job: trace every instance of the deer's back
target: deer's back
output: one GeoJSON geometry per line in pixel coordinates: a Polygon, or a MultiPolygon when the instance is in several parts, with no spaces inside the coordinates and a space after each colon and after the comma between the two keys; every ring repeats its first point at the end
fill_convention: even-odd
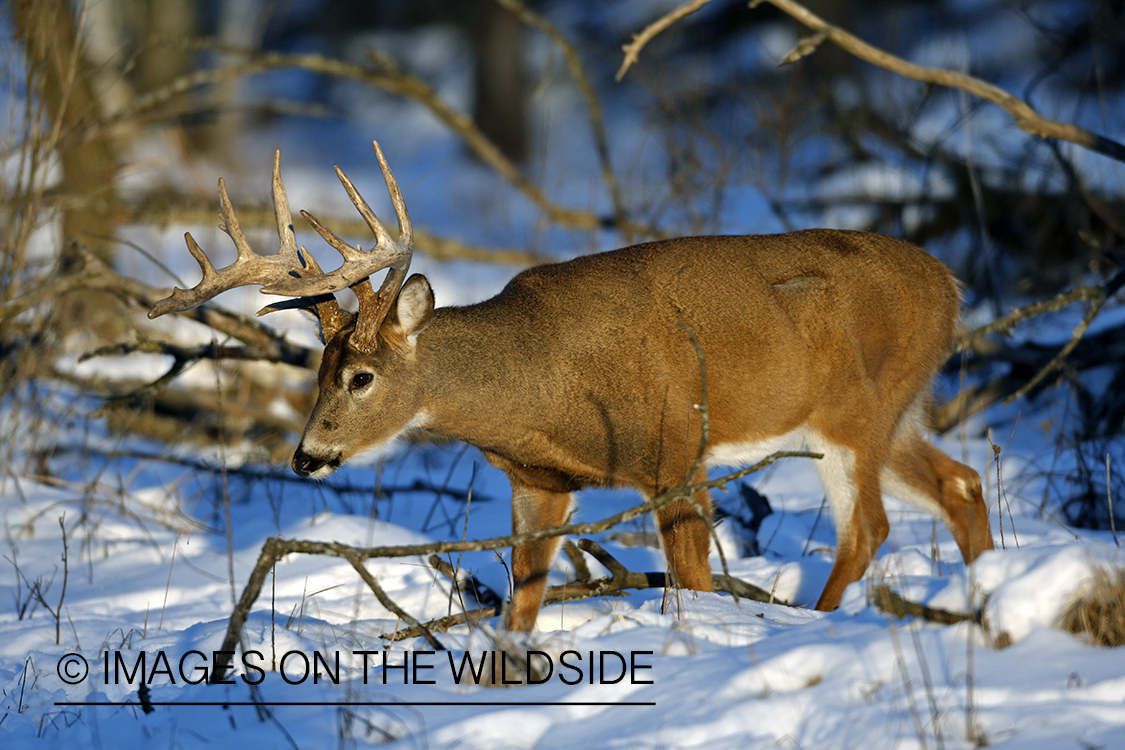
{"type": "MultiPolygon", "coordinates": [[[[556,449],[592,465],[605,459],[622,467],[638,462],[650,467],[666,461],[672,435],[677,435],[675,453],[693,453],[702,388],[699,360],[686,332],[690,330],[701,346],[706,369],[712,443],[743,442],[769,437],[755,432],[755,425],[768,425],[771,434],[808,422],[826,403],[836,408],[844,384],[856,380],[873,391],[910,391],[910,400],[925,384],[949,343],[958,302],[956,285],[943,265],[919,248],[900,240],[866,233],[812,230],[782,235],[685,238],[645,244],[528,269],[516,276],[498,296],[458,314],[489,322],[485,339],[504,343],[488,349],[505,362],[493,375],[510,383],[497,406],[507,419],[526,421],[514,427],[543,438],[528,440],[528,453],[556,449]]],[[[488,352],[476,364],[488,378],[488,352]]]]}

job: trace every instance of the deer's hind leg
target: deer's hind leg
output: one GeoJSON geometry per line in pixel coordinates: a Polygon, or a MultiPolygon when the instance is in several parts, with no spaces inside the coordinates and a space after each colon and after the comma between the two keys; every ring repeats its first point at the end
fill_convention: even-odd
{"type": "Polygon", "coordinates": [[[889,533],[889,526],[882,500],[879,481],[879,458],[877,454],[860,452],[841,444],[827,441],[818,441],[812,448],[823,454],[823,458],[815,462],[837,528],[837,553],[829,578],[816,605],[818,611],[832,611],[839,605],[845,588],[862,577],[889,533]]]}

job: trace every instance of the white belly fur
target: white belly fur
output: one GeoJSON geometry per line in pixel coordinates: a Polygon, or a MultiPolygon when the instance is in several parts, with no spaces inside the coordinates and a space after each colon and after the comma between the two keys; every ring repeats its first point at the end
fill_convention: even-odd
{"type": "Polygon", "coordinates": [[[809,432],[804,426],[788,433],[763,440],[743,443],[731,443],[712,445],[705,458],[705,462],[708,467],[721,466],[739,468],[753,464],[778,451],[791,451],[808,450],[811,443],[809,432]]]}
{"type": "Polygon", "coordinates": [[[854,453],[848,448],[831,443],[816,431],[803,426],[788,433],[759,441],[713,445],[705,458],[708,467],[725,466],[738,467],[751,465],[776,452],[783,451],[809,451],[823,454],[822,458],[813,462],[835,519],[850,519],[856,497],[856,489],[854,477],[854,453]]]}

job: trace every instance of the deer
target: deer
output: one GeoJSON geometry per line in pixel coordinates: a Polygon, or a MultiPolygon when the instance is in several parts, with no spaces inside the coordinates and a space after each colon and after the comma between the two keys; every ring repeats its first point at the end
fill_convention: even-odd
{"type": "MultiPolygon", "coordinates": [[[[507,476],[511,486],[512,529],[517,534],[564,524],[578,491],[590,487],[633,487],[650,500],[690,479],[693,487],[706,480],[708,467],[746,465],[781,449],[810,450],[823,455],[814,464],[837,528],[836,558],[815,608],[827,612],[839,607],[846,586],[861,579],[890,531],[883,491],[937,517],[951,533],[967,566],[993,545],[979,474],[929,443],[923,425],[931,380],[950,346],[959,317],[960,288],[941,261],[907,241],[870,233],[819,228],[776,235],[700,236],[649,242],[522,270],[494,297],[468,306],[435,308],[433,289],[423,275],[408,276],[414,233],[402,194],[377,141],[373,147],[398,220],[398,236],[393,238],[338,165],[336,175],[376,240],[369,251],[346,243],[307,211],[300,214],[342,257],[341,267],[325,273],[304,246],[298,247],[276,152],[272,193],[280,247],[273,255],[251,249],[220,178],[221,227],[235,243],[237,260],[218,271],[188,232],[184,238],[203,275],[195,288],[174,290],[151,309],[149,318],[190,309],[235,286],[260,285],[262,293],[290,298],[264,306],[258,315],[297,306],[316,315],[324,348],[317,378],[319,393],[291,462],[300,477],[325,478],[358,453],[386,446],[403,434],[422,431],[470,443],[507,476]],[[358,312],[345,311],[334,296],[347,286],[358,298],[358,312]],[[706,367],[707,426],[704,435],[702,364],[706,367]],[[377,290],[371,276],[387,270],[377,290]]],[[[709,562],[711,498],[703,489],[655,511],[671,585],[702,592],[714,590],[709,562]]],[[[534,629],[559,537],[518,545],[511,551],[512,594],[504,623],[512,632],[534,629]]]]}

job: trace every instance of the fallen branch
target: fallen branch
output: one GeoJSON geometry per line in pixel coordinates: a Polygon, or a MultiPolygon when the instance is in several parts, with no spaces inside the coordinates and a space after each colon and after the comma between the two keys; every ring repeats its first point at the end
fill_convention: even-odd
{"type": "Polygon", "coordinates": [[[436,554],[430,556],[428,561],[432,567],[450,580],[457,591],[470,593],[482,607],[498,607],[503,605],[503,598],[489,587],[482,583],[473,575],[467,571],[461,572],[448,561],[436,554]]]}
{"type": "Polygon", "coordinates": [[[360,556],[353,554],[346,557],[353,567],[373,592],[383,606],[407,623],[411,628],[423,637],[438,651],[446,649],[424,625],[420,623],[411,615],[390,599],[376,579],[366,568],[363,560],[360,556]]]}
{"type": "Polygon", "coordinates": [[[903,619],[907,617],[918,617],[930,622],[941,624],[955,624],[967,621],[979,625],[983,622],[981,612],[967,613],[953,612],[943,609],[930,607],[904,598],[885,585],[875,586],[871,593],[871,597],[877,609],[885,614],[891,615],[899,619],[903,619]]]}
{"type": "Polygon", "coordinates": [[[275,536],[267,539],[242,594],[231,615],[221,649],[226,655],[217,661],[212,680],[224,679],[231,666],[235,647],[239,644],[242,628],[270,570],[279,560],[292,553],[314,554],[337,557],[348,561],[354,566],[356,562],[374,558],[389,558],[458,552],[496,550],[569,534],[595,534],[659,509],[665,505],[705,489],[721,487],[786,457],[822,458],[822,454],[803,452],[777,452],[749,467],[710,481],[674,488],[638,505],[598,521],[563,525],[522,533],[476,541],[444,541],[415,545],[398,545],[361,548],[334,542],[317,542],[305,540],[285,540],[275,536]]]}
{"type": "Polygon", "coordinates": [[[563,550],[573,565],[575,572],[575,577],[577,581],[583,582],[591,580],[591,573],[582,552],[572,540],[565,540],[563,544],[563,550]]]}
{"type": "MultiPolygon", "coordinates": [[[[592,580],[579,580],[549,587],[544,596],[543,606],[623,593],[627,591],[668,587],[669,576],[662,572],[632,572],[593,540],[581,539],[576,546],[592,556],[610,572],[611,576],[592,580]]],[[[381,634],[380,638],[390,641],[396,641],[419,636],[426,632],[446,632],[449,628],[466,623],[472,624],[500,615],[501,606],[491,605],[431,620],[417,629],[409,628],[381,634]]],[[[748,582],[723,574],[713,574],[712,579],[715,590],[730,593],[736,597],[766,603],[770,602],[770,593],[748,582]]],[[[774,599],[772,603],[789,606],[787,602],[774,599]]]]}

